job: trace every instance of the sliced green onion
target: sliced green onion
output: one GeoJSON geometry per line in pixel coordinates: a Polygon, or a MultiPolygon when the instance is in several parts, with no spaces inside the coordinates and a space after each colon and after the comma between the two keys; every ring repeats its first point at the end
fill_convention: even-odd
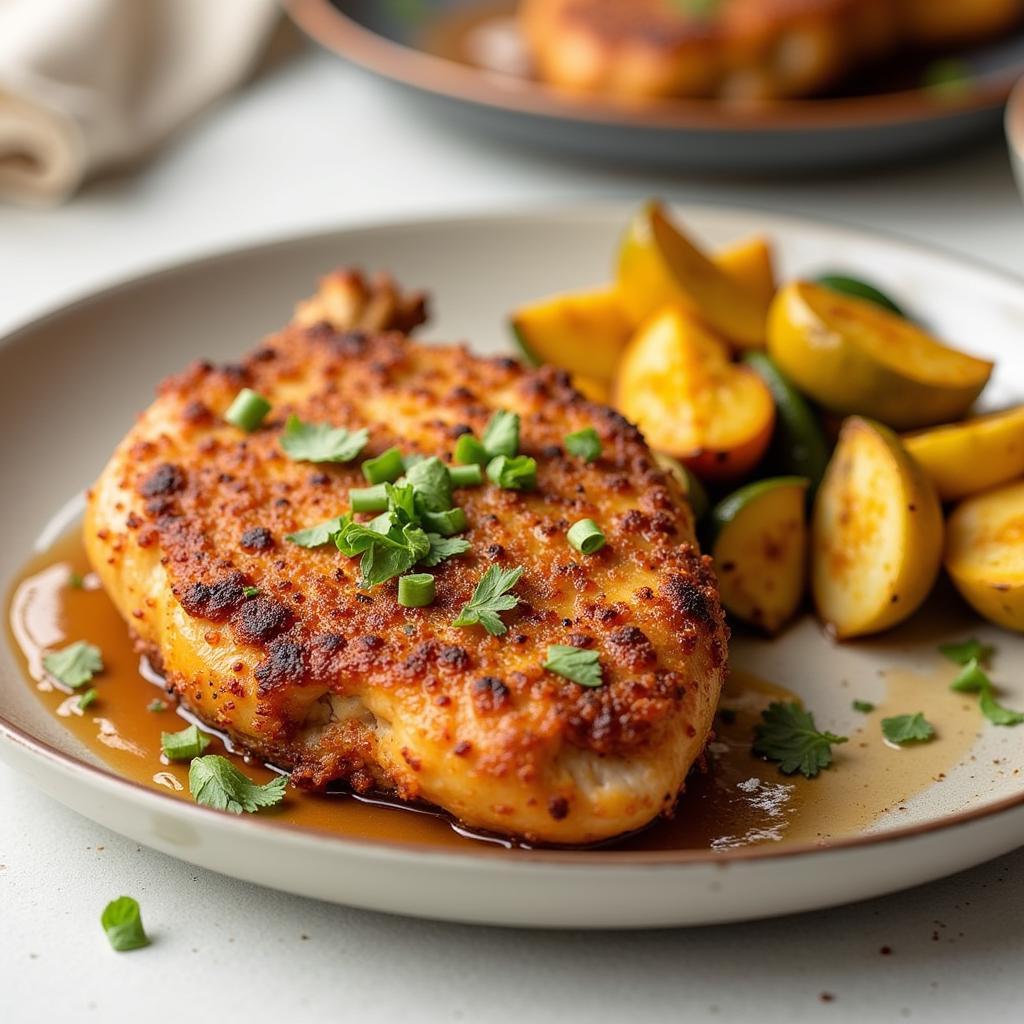
{"type": "Polygon", "coordinates": [[[396,446],[388,449],[376,457],[365,460],[361,467],[365,479],[371,484],[378,484],[395,481],[404,473],[405,467],[400,450],[396,446]]]}
{"type": "Polygon", "coordinates": [[[349,491],[349,496],[353,512],[385,512],[388,508],[388,498],[384,483],[369,487],[363,488],[354,488],[349,491]]]}
{"type": "Polygon", "coordinates": [[[101,924],[113,949],[118,952],[134,950],[148,945],[149,941],[144,931],[138,902],[132,897],[122,896],[106,905],[101,916],[101,924]]]}
{"type": "Polygon", "coordinates": [[[404,607],[424,607],[433,603],[436,595],[435,579],[432,575],[425,573],[417,573],[399,577],[398,583],[398,604],[404,607]]]}
{"type": "Polygon", "coordinates": [[[80,711],[83,711],[97,699],[98,691],[94,688],[90,688],[78,696],[77,706],[80,711]]]}
{"type": "Polygon", "coordinates": [[[450,474],[453,487],[458,488],[480,486],[483,481],[483,472],[480,464],[475,463],[471,464],[461,465],[449,467],[450,474]]]}
{"type": "Polygon", "coordinates": [[[248,388],[243,388],[237,395],[223,417],[227,422],[247,432],[255,431],[261,424],[271,409],[271,403],[260,394],[248,388]]]}
{"type": "Polygon", "coordinates": [[[572,547],[586,555],[590,555],[601,549],[606,544],[606,539],[602,531],[592,519],[584,519],[575,523],[567,532],[567,540],[572,547]]]}
{"type": "Polygon", "coordinates": [[[454,451],[455,462],[465,465],[475,464],[482,466],[488,462],[490,457],[484,445],[472,434],[463,434],[457,440],[454,451]]]}
{"type": "Polygon", "coordinates": [[[463,509],[457,507],[450,510],[435,513],[431,512],[423,512],[423,518],[430,531],[437,533],[444,537],[448,537],[465,531],[468,526],[467,518],[463,509]]]}

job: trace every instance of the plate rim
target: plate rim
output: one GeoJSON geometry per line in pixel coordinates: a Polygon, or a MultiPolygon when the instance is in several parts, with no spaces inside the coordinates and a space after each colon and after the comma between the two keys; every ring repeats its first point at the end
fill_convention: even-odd
{"type": "MultiPolygon", "coordinates": [[[[234,816],[172,797],[66,752],[11,721],[0,708],[0,740],[13,745],[52,768],[90,777],[92,787],[108,786],[146,801],[155,800],[179,817],[239,830],[240,837],[253,827],[265,829],[284,842],[289,837],[376,855],[498,860],[510,864],[620,869],[633,867],[694,868],[805,857],[889,845],[999,817],[1024,807],[1024,791],[988,804],[911,825],[830,840],[723,850],[672,850],[622,851],[613,849],[501,848],[485,843],[450,848],[421,843],[338,836],[305,826],[275,822],[272,817],[234,816]]],[[[524,205],[489,206],[447,214],[345,222],[327,228],[294,232],[198,251],[194,256],[173,258],[136,274],[122,274],[105,284],[59,302],[0,334],[0,353],[49,321],[85,306],[116,298],[119,292],[157,282],[161,277],[243,257],[257,250],[271,251],[338,235],[426,229],[485,221],[503,221],[622,218],[632,205],[628,198],[574,203],[555,200],[524,205]]],[[[1024,306],[1024,276],[933,243],[911,239],[894,232],[852,225],[836,219],[777,212],[743,204],[689,202],[672,204],[674,208],[728,216],[749,215],[800,228],[832,231],[870,243],[881,242],[913,256],[939,258],[998,281],[1004,286],[1020,290],[1024,306]]]]}
{"type": "Polygon", "coordinates": [[[578,121],[625,129],[672,130],[723,132],[850,130],[943,120],[951,116],[994,109],[1005,103],[1024,68],[987,75],[965,96],[938,100],[923,87],[860,97],[776,101],[763,110],[731,108],[712,100],[682,99],[651,100],[633,109],[593,96],[562,98],[556,90],[512,76],[500,76],[396,42],[367,28],[327,0],[282,0],[282,6],[296,25],[312,40],[368,71],[420,91],[475,106],[547,119],[578,121]]]}

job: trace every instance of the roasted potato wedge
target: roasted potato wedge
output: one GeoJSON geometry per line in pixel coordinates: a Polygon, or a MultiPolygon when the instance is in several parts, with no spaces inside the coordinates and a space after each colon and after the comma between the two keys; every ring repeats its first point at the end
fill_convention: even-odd
{"type": "Polygon", "coordinates": [[[764,348],[768,303],[753,290],[743,286],[731,275],[723,270],[688,239],[670,219],[660,203],[648,203],[636,214],[628,227],[619,252],[617,282],[623,307],[637,326],[667,305],[678,306],[699,317],[733,344],[745,348],[764,348]]]}
{"type": "Polygon", "coordinates": [[[930,479],[902,446],[897,436],[884,426],[856,416],[846,420],[814,504],[811,547],[813,596],[818,613],[837,638],[842,639],[878,632],[902,622],[920,606],[934,583],[942,557],[943,529],[941,506],[930,479]]]}
{"type": "Polygon", "coordinates": [[[712,257],[713,262],[739,285],[754,294],[767,310],[776,290],[773,253],[771,243],[763,236],[758,235],[745,239],[716,251],[712,257]]]}
{"type": "Polygon", "coordinates": [[[521,307],[510,318],[512,330],[527,360],[533,364],[549,363],[562,367],[571,373],[606,381],[610,380],[632,332],[632,324],[624,312],[614,285],[589,290],[562,294],[521,307]]]}
{"type": "Polygon", "coordinates": [[[796,281],[779,290],[771,306],[768,330],[769,353],[785,374],[805,393],[833,412],[862,414],[903,431],[960,419],[983,389],[994,364],[947,347],[913,323],[864,300],[810,282],[796,281]]]}
{"type": "Polygon", "coordinates": [[[807,578],[806,492],[810,481],[799,477],[779,477],[755,481],[741,488],[721,501],[711,512],[713,536],[711,550],[719,583],[722,604],[731,615],[770,634],[776,633],[796,614],[805,593],[807,578]]]}
{"type": "Polygon", "coordinates": [[[1014,631],[1024,631],[1024,480],[970,497],[955,509],[948,521],[945,557],[945,566],[959,592],[981,615],[993,622],[1014,631]]]}
{"type": "Polygon", "coordinates": [[[947,501],[957,500],[1010,481],[1024,474],[1024,405],[1011,409],[903,436],[904,445],[931,478],[941,499],[947,501]]]}
{"type": "Polygon", "coordinates": [[[679,459],[702,479],[725,480],[742,476],[759,461],[771,439],[775,416],[773,398],[760,377],[746,366],[730,362],[727,346],[692,314],[678,307],[667,307],[639,330],[625,351],[613,389],[613,404],[640,428],[651,447],[679,459]]]}

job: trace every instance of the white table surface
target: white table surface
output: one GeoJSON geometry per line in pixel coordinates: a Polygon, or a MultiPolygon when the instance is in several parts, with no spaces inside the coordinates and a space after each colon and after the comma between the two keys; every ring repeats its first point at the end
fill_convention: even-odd
{"type": "MultiPolygon", "coordinates": [[[[975,1018],[991,1022],[1024,1020],[1024,850],[951,879],[862,905],[770,922],[672,932],[582,934],[480,929],[401,919],[326,905],[242,884],[139,847],[39,795],[7,769],[0,767],[0,1019],[6,1022],[119,1021],[190,1019],[445,1021],[636,1021],[881,1022],[918,1019],[937,1024],[975,1018]],[[97,921],[105,901],[123,892],[139,897],[153,945],[145,951],[120,956],[109,949],[97,921]]],[[[1024,216],[1000,141],[937,165],[808,182],[693,180],[604,169],[469,137],[451,124],[439,123],[401,92],[371,80],[324,55],[307,52],[214,110],[143,169],[95,184],[63,208],[39,212],[0,207],[0,331],[119,276],[205,250],[349,222],[566,199],[659,194],[669,199],[735,203],[846,221],[927,240],[1012,270],[1022,270],[1024,216]]]]}

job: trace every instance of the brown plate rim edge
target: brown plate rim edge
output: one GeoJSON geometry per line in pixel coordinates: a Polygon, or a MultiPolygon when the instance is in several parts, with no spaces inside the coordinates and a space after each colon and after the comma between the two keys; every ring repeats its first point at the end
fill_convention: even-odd
{"type": "MultiPolygon", "coordinates": [[[[69,754],[44,741],[0,714],[0,738],[27,750],[31,755],[72,772],[84,770],[104,783],[175,804],[182,814],[234,828],[267,827],[283,835],[298,834],[316,842],[357,846],[363,850],[402,854],[464,858],[511,859],[524,863],[580,865],[609,868],[639,866],[684,867],[725,867],[734,862],[772,860],[841,852],[914,839],[936,832],[999,816],[1024,806],[1024,792],[980,807],[909,826],[817,843],[804,843],[781,847],[752,847],[720,851],[618,851],[614,850],[496,849],[487,844],[469,845],[466,850],[442,848],[422,843],[405,843],[336,836],[305,826],[280,824],[271,820],[230,815],[171,797],[69,754]]],[[[118,292],[200,264],[210,264],[244,255],[248,250],[282,248],[335,234],[406,228],[410,226],[511,217],[612,212],[627,204],[623,201],[533,204],[524,209],[487,208],[450,214],[368,221],[282,235],[202,251],[190,259],[171,259],[144,270],[141,274],[124,276],[66,299],[12,326],[0,336],[0,348],[16,342],[31,330],[74,309],[111,297],[118,292]]],[[[857,234],[949,259],[1024,290],[1024,276],[935,244],[876,229],[869,229],[823,217],[808,217],[733,204],[689,202],[681,205],[733,212],[738,210],[857,234]]]]}
{"type": "Polygon", "coordinates": [[[878,127],[940,120],[952,116],[994,108],[1006,102],[1020,71],[981,86],[969,93],[969,101],[936,101],[921,89],[842,99],[780,101],[760,111],[731,109],[713,101],[680,99],[652,102],[634,110],[595,98],[562,99],[554,90],[507,75],[507,79],[397,43],[360,25],[327,0],[282,0],[283,7],[303,32],[320,45],[385,78],[436,95],[474,105],[551,119],[583,121],[628,129],[669,129],[695,131],[794,131],[830,128],[834,130],[878,127]]]}

